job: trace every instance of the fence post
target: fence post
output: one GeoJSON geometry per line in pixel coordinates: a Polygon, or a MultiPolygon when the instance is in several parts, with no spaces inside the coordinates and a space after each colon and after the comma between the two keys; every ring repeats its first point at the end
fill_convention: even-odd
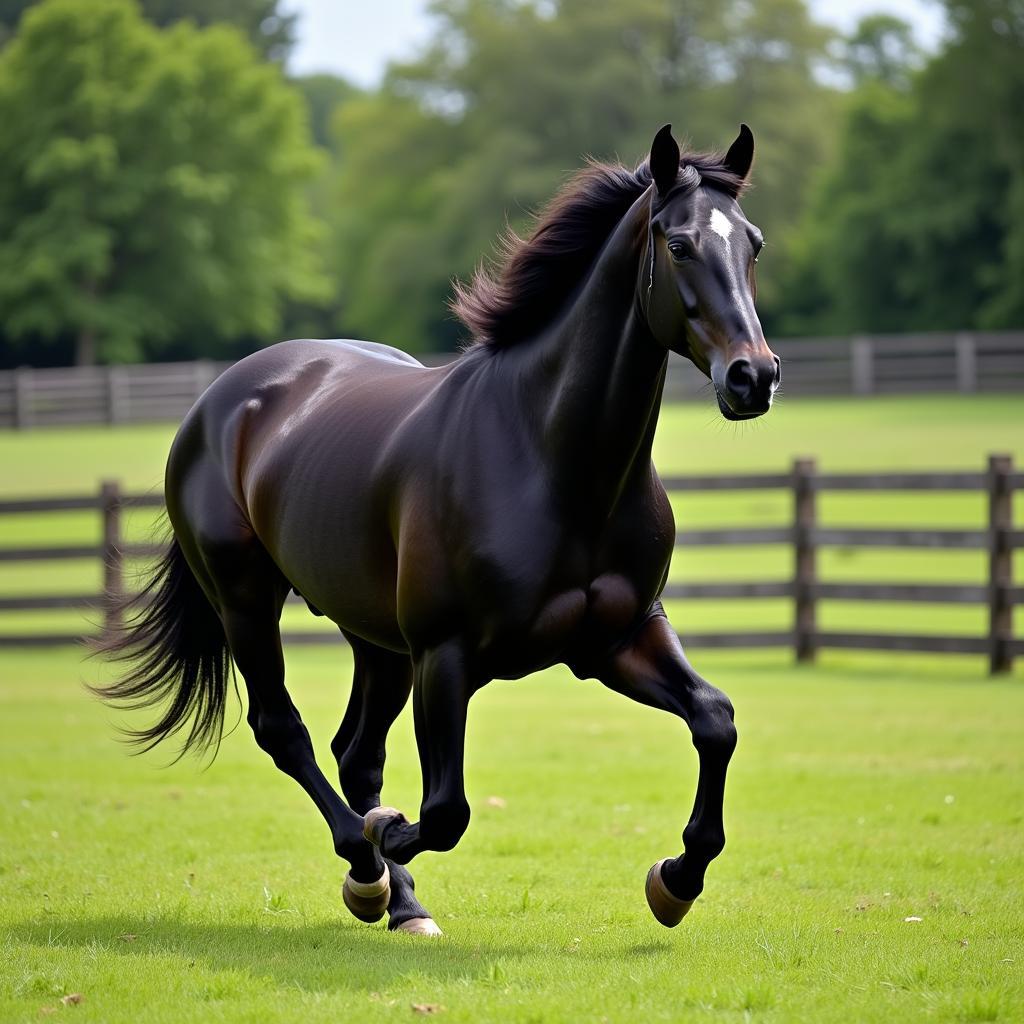
{"type": "Polygon", "coordinates": [[[798,662],[814,662],[817,648],[816,599],[816,553],[814,533],[816,525],[816,493],[814,485],[815,459],[794,459],[793,468],[794,526],[794,552],[795,556],[794,589],[795,606],[794,629],[795,654],[798,662]]]}
{"type": "Polygon", "coordinates": [[[20,430],[32,426],[31,392],[32,380],[32,369],[27,367],[20,367],[13,370],[14,390],[14,428],[20,430]]]}
{"type": "Polygon", "coordinates": [[[197,400],[216,378],[217,374],[216,368],[211,360],[201,359],[194,362],[193,367],[193,401],[197,400]]]}
{"type": "Polygon", "coordinates": [[[126,421],[126,407],[125,371],[124,367],[115,364],[106,367],[107,421],[109,425],[116,425],[126,421]]]}
{"type": "Polygon", "coordinates": [[[120,611],[120,600],[123,594],[123,555],[121,547],[121,523],[122,505],[119,482],[107,480],[101,484],[101,508],[103,519],[103,541],[102,548],[104,591],[105,631],[108,635],[116,631],[121,624],[120,611]]]}
{"type": "Polygon", "coordinates": [[[865,336],[856,336],[851,339],[851,353],[852,387],[853,393],[857,395],[869,395],[875,392],[873,340],[865,336]]]}
{"type": "Polygon", "coordinates": [[[1011,543],[1012,521],[1012,457],[1007,455],[990,455],[988,462],[989,546],[989,666],[992,674],[1009,672],[1012,666],[1010,646],[1012,638],[1012,552],[1011,543]]]}
{"type": "Polygon", "coordinates": [[[955,340],[956,383],[958,392],[965,393],[973,393],[977,391],[977,350],[975,338],[971,333],[961,332],[956,335],[955,340]]]}

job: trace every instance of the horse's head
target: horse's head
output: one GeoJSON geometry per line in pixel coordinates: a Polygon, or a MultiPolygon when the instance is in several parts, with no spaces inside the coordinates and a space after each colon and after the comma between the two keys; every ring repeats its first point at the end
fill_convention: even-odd
{"type": "Polygon", "coordinates": [[[764,242],[760,230],[746,219],[737,201],[753,161],[753,137],[746,124],[722,160],[682,159],[668,124],[655,137],[648,162],[652,179],[650,228],[647,255],[640,276],[640,298],[651,332],[661,345],[687,357],[713,381],[721,414],[731,420],[752,418],[767,413],[780,380],[780,362],[767,345],[754,305],[755,294],[754,265],[764,242]]]}

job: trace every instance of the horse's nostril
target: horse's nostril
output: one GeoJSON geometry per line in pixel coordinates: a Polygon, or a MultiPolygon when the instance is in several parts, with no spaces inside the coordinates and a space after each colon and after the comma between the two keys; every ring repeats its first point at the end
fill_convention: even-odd
{"type": "Polygon", "coordinates": [[[757,374],[750,362],[744,359],[736,359],[729,365],[726,375],[726,383],[731,392],[742,401],[747,401],[753,392],[757,382],[757,374]]]}
{"type": "Polygon", "coordinates": [[[781,359],[777,356],[773,356],[775,367],[774,383],[777,387],[781,382],[781,359]]]}

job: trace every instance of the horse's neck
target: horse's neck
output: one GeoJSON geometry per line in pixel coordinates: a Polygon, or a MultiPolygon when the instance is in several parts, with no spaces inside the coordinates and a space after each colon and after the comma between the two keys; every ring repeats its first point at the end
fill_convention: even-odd
{"type": "Polygon", "coordinates": [[[585,502],[593,502],[596,515],[615,503],[633,470],[649,464],[668,354],[656,344],[637,310],[635,300],[640,260],[646,249],[646,234],[649,217],[647,197],[641,197],[618,225],[571,302],[542,334],[508,353],[520,357],[521,398],[532,421],[541,426],[540,441],[557,486],[585,502]]]}

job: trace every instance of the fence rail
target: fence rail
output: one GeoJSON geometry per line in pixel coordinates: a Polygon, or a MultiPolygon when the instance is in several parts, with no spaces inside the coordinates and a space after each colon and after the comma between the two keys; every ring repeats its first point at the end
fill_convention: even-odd
{"type": "MultiPolygon", "coordinates": [[[[991,673],[1009,672],[1016,656],[1024,655],[1024,640],[1013,636],[1013,609],[1024,602],[1024,588],[1013,583],[1013,552],[1024,547],[1024,530],[1014,529],[1012,514],[1013,492],[1024,489],[1024,474],[1014,472],[1010,456],[992,455],[986,472],[818,473],[812,459],[796,459],[790,473],[674,476],[663,480],[669,492],[783,490],[792,493],[792,522],[783,526],[679,530],[675,541],[678,547],[785,545],[792,550],[793,577],[785,580],[722,582],[668,583],[664,598],[719,600],[783,599],[793,602],[793,627],[788,630],[689,634],[684,638],[690,646],[741,648],[792,647],[798,660],[811,661],[822,648],[947,652],[987,655],[991,673]],[[823,527],[817,523],[817,494],[828,491],[908,491],[980,492],[987,497],[988,523],[985,529],[942,529],[823,527]],[[833,582],[818,578],[817,552],[831,546],[988,551],[988,574],[985,583],[833,582]],[[987,606],[989,626],[986,636],[960,636],[827,631],[817,627],[818,604],[827,600],[906,602],[987,606]]],[[[109,629],[116,625],[116,596],[125,592],[124,568],[126,559],[155,557],[164,549],[158,545],[125,542],[122,516],[127,508],[162,508],[163,500],[156,495],[125,495],[113,481],[104,483],[97,494],[0,501],[0,516],[94,509],[102,518],[102,543],[0,548],[0,562],[34,562],[100,558],[103,569],[105,594],[81,593],[0,596],[0,612],[97,609],[109,629]]],[[[40,646],[79,640],[79,635],[66,633],[0,634],[0,646],[40,646]]],[[[320,643],[339,640],[338,634],[310,631],[284,634],[288,643],[320,643]]]]}
{"type": "MultiPolygon", "coordinates": [[[[1024,391],[1024,332],[962,333],[807,338],[772,341],[773,348],[783,361],[783,387],[801,395],[865,395],[927,392],[1024,391]]],[[[0,428],[134,423],[181,419],[199,395],[230,363],[203,361],[177,363],[36,369],[28,368],[0,372],[0,428]]],[[[668,400],[692,399],[707,394],[707,380],[686,361],[674,356],[670,361],[665,393],[668,400]]],[[[423,358],[436,364],[452,359],[451,355],[429,354],[423,358]]]]}

